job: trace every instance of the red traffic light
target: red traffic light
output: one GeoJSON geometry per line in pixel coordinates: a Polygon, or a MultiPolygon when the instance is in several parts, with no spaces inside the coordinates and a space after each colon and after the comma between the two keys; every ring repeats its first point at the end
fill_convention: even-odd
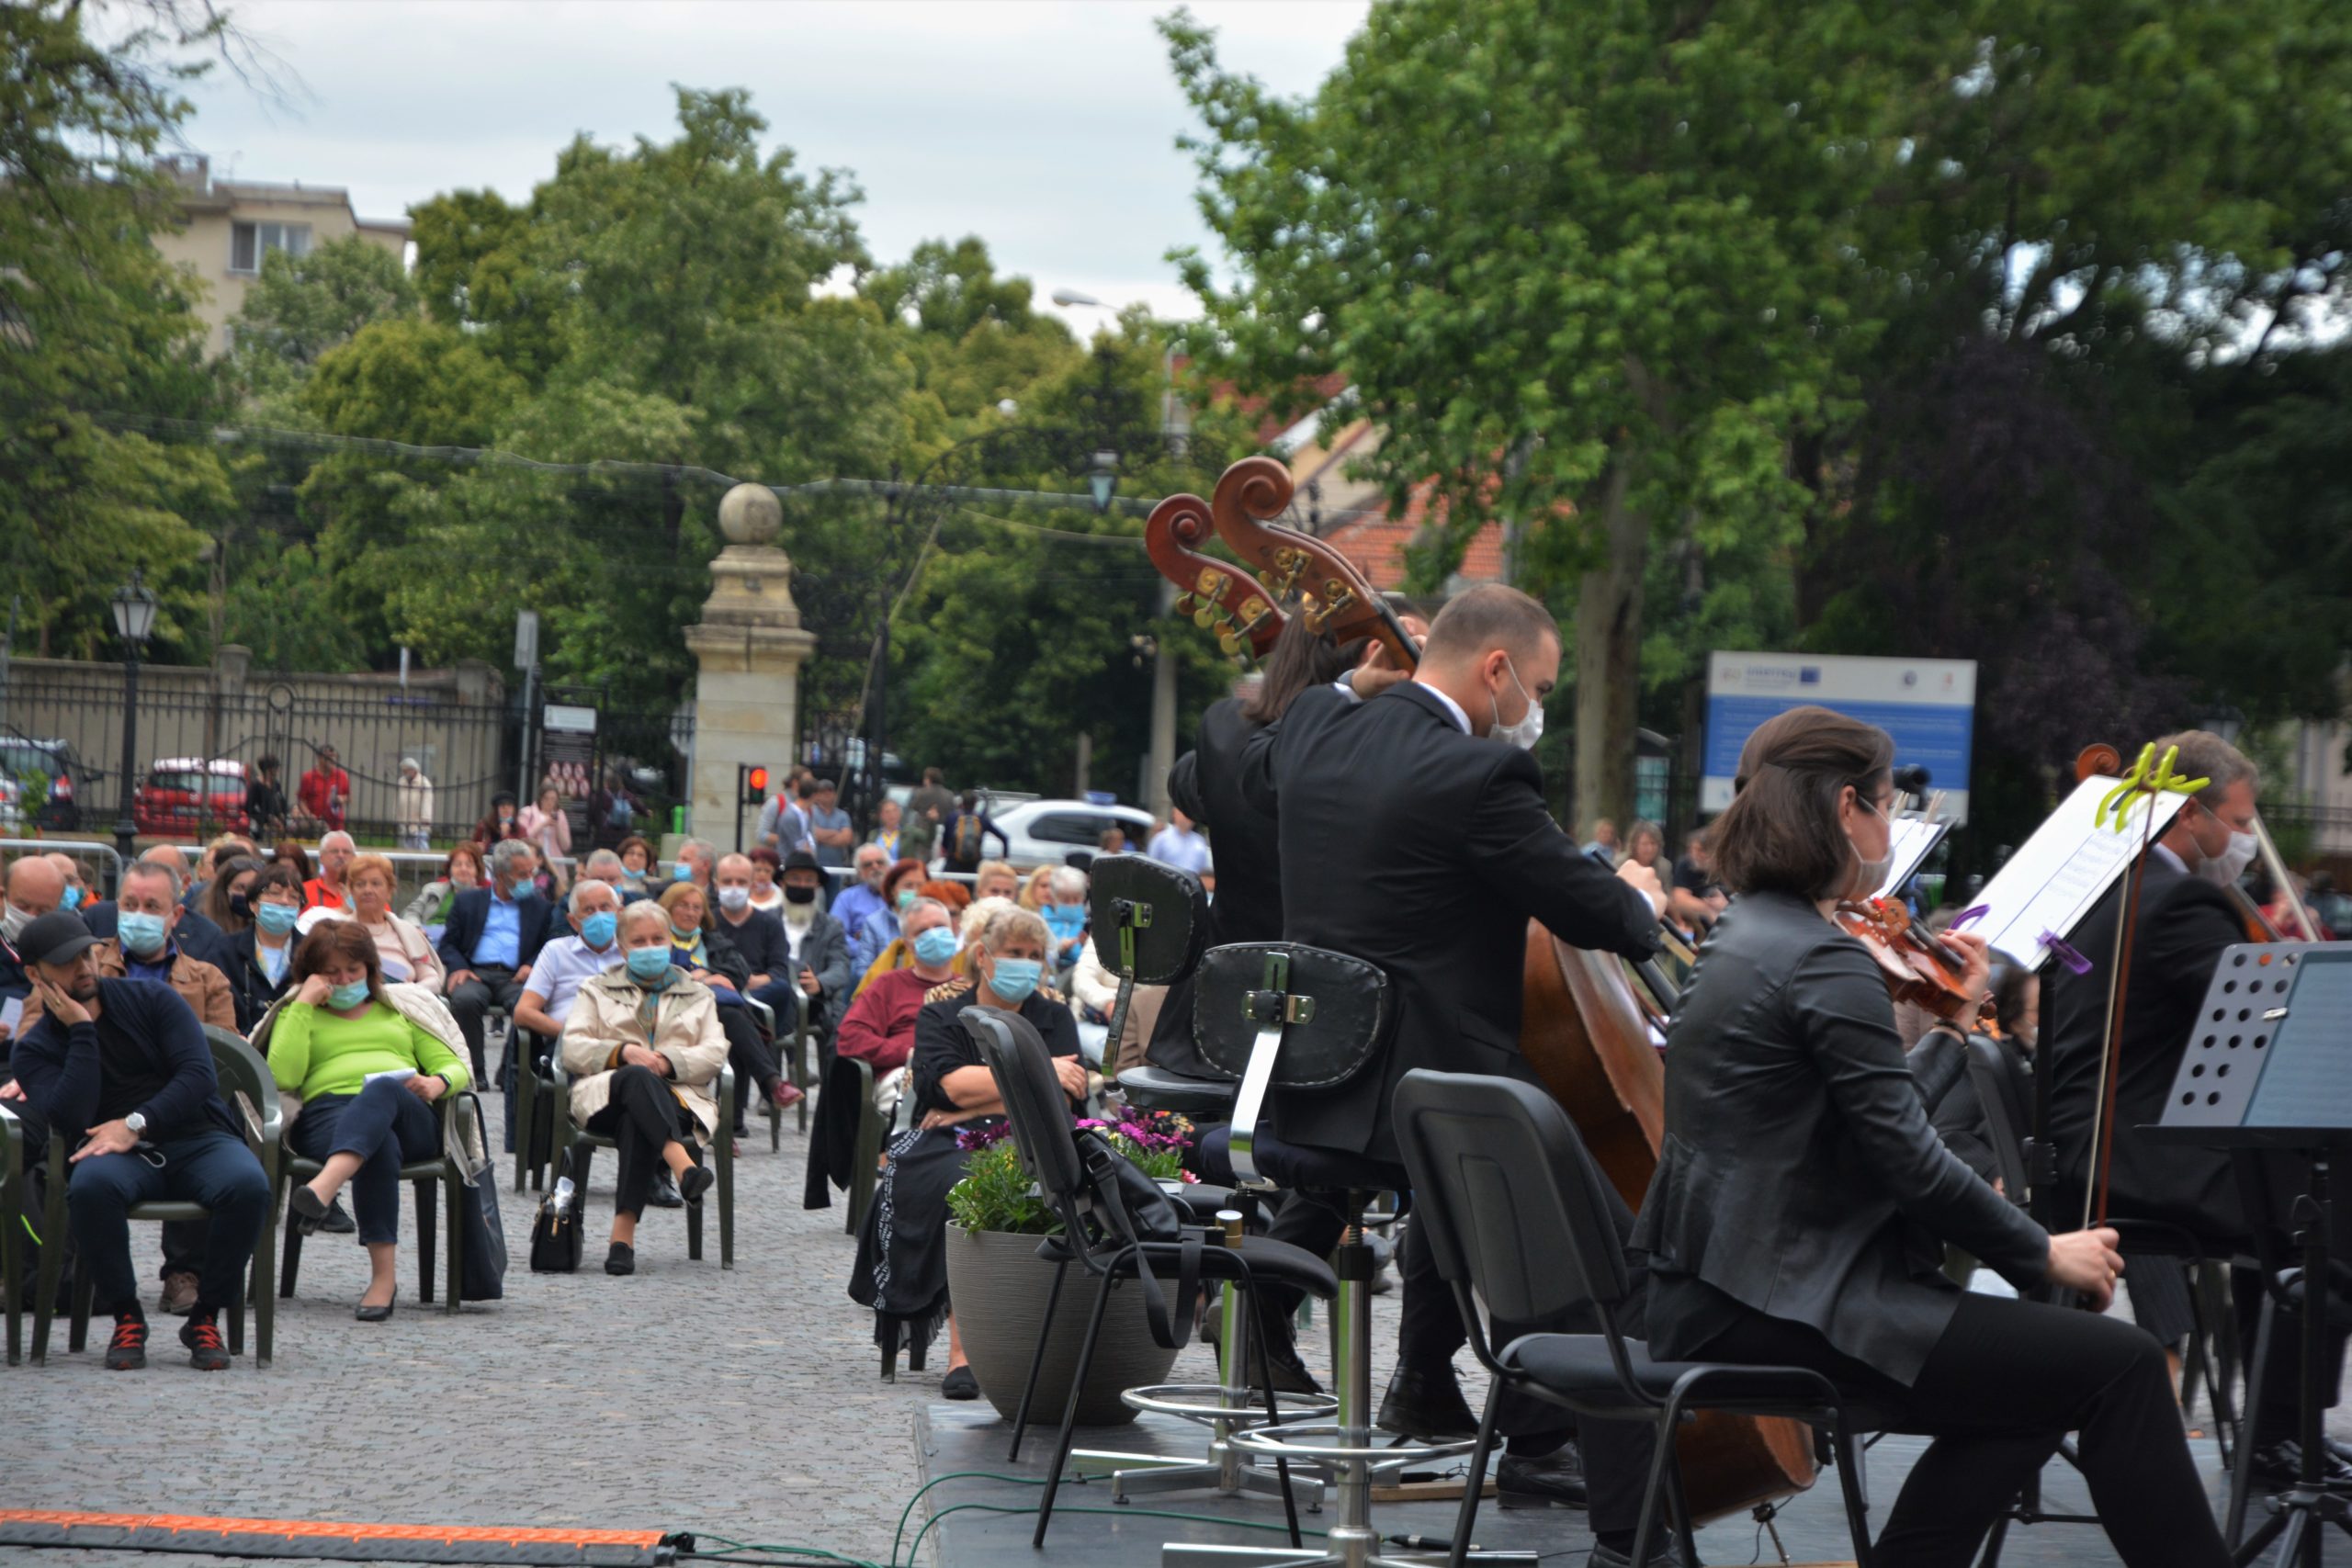
{"type": "Polygon", "coordinates": [[[766,791],[768,781],[768,770],[763,767],[753,767],[749,769],[747,776],[747,784],[750,789],[763,793],[766,791]]]}
{"type": "Polygon", "coordinates": [[[769,779],[769,769],[763,766],[739,765],[739,796],[745,805],[764,805],[769,779]]]}

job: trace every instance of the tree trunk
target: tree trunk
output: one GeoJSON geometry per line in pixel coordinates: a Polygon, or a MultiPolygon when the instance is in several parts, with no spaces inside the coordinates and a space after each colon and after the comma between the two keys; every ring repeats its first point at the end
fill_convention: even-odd
{"type": "Polygon", "coordinates": [[[1601,564],[1585,573],[1580,581],[1576,643],[1575,819],[1570,831],[1581,840],[1596,818],[1605,817],[1617,823],[1622,840],[1632,817],[1634,798],[1634,755],[1639,689],[1643,584],[1647,542],[1647,519],[1628,499],[1634,464],[1623,451],[1611,462],[1601,485],[1596,520],[1602,533],[1604,551],[1601,564]]]}

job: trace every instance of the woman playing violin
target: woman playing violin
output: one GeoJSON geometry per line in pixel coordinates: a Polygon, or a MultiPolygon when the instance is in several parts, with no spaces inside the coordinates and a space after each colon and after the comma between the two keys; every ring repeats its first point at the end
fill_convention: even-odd
{"type": "MultiPolygon", "coordinates": [[[[1881,1561],[1913,1565],[1968,1564],[1995,1517],[2072,1431],[2079,1431],[2081,1465],[2111,1541],[2131,1568],[2220,1566],[2229,1561],[2186,1445],[2161,1346],[2132,1325],[2081,1311],[1962,1292],[1939,1273],[1941,1243],[1962,1246],[2021,1288],[2052,1282],[2106,1305],[2122,1265],[2112,1229],[2050,1235],[1951,1155],[1930,1126],[1905,1061],[1886,984],[1873,957],[1832,921],[1839,899],[1867,895],[1883,875],[1890,834],[1892,742],[1875,728],[1815,706],[1770,719],[1746,744],[1734,803],[1714,826],[1716,866],[1735,897],[1704,953],[1673,1025],[1666,1055],[1666,1139],[1633,1243],[1650,1256],[1649,1348],[1656,1356],[1813,1367],[1898,1429],[1935,1436],[1898,1496],[1877,1546],[1881,1561]]],[[[1962,984],[1981,999],[1988,980],[1984,941],[1963,932],[1949,938],[1967,958],[1962,984]]]]}

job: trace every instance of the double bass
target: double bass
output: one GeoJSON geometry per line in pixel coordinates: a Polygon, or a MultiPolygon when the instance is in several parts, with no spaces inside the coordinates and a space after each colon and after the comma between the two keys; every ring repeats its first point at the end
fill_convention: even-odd
{"type": "MultiPolygon", "coordinates": [[[[1414,669],[1419,650],[1388,603],[1345,558],[1321,539],[1271,521],[1288,507],[1294,486],[1284,465],[1261,456],[1228,467],[1205,506],[1195,496],[1170,497],[1147,521],[1147,547],[1165,576],[1187,593],[1195,622],[1217,629],[1227,652],[1270,648],[1293,604],[1315,629],[1341,642],[1369,637],[1399,669],[1414,669]],[[1243,566],[1238,569],[1200,552],[1207,539],[1203,516],[1243,566]]],[[[1671,1002],[1651,965],[1642,987],[1621,958],[1570,947],[1531,920],[1524,964],[1521,1051],[1544,1086],[1566,1111],[1593,1156],[1629,1209],[1638,1209],[1657,1166],[1663,1128],[1664,1068],[1651,1032],[1671,1002]]],[[[1694,1519],[1706,1519],[1756,1508],[1811,1486],[1816,1472],[1811,1430],[1797,1421],[1710,1411],[1681,1427],[1677,1441],[1685,1490],[1694,1519]]]]}

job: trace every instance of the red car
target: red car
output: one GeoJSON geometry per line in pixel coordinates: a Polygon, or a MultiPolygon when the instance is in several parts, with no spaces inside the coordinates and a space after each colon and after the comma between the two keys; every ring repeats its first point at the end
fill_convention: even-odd
{"type": "Polygon", "coordinates": [[[134,797],[133,820],[137,833],[153,836],[205,838],[224,830],[246,831],[246,769],[243,761],[193,758],[174,758],[156,761],[134,797]]]}

